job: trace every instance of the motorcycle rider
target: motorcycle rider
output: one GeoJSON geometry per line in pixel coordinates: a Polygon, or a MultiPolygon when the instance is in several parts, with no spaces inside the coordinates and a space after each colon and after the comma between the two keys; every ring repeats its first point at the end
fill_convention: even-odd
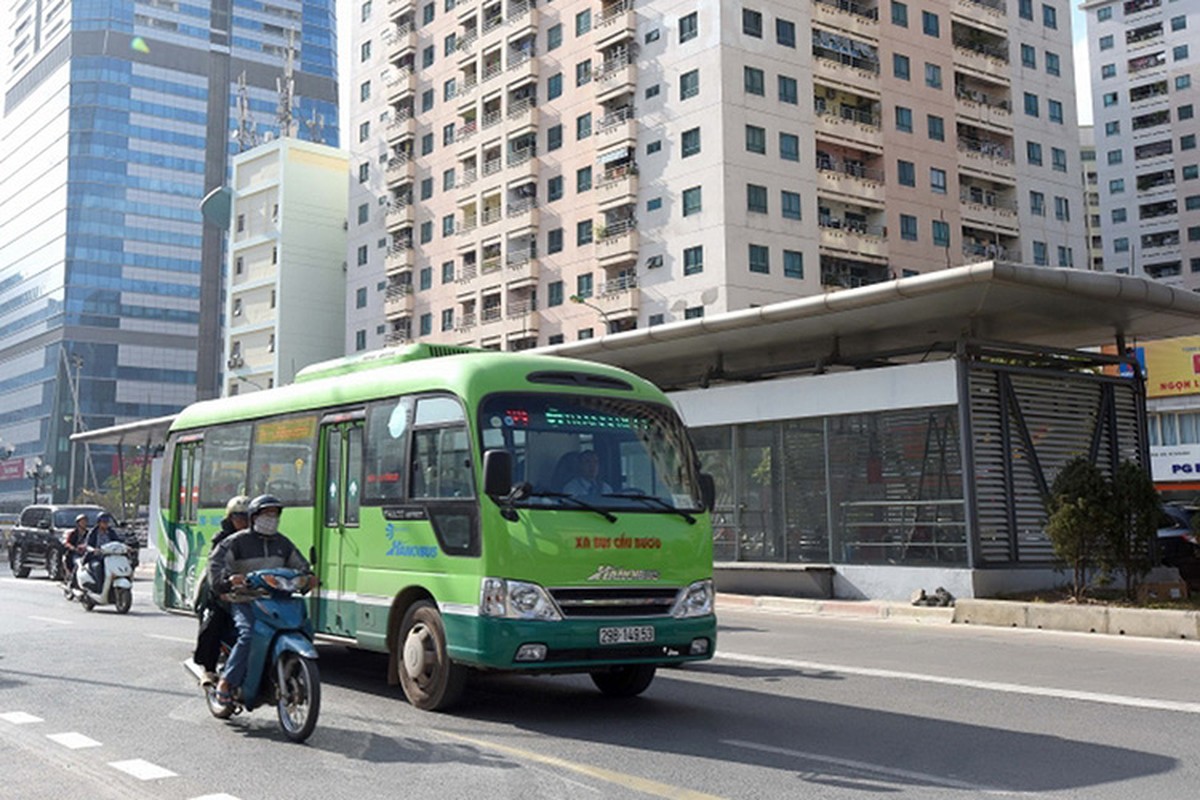
{"type": "Polygon", "coordinates": [[[229,537],[224,541],[210,564],[212,587],[220,593],[235,592],[230,598],[231,612],[237,632],[237,640],[229,655],[217,687],[216,696],[219,702],[231,704],[233,691],[240,687],[245,677],[254,620],[251,597],[239,597],[236,591],[245,586],[247,573],[258,570],[282,567],[308,573],[312,571],[308,562],[289,539],[278,531],[283,502],[271,495],[265,494],[252,499],[247,508],[250,527],[229,537]]]}
{"type": "Polygon", "coordinates": [[[123,542],[122,538],[112,526],[114,519],[109,512],[105,511],[98,515],[96,524],[87,535],[85,546],[84,571],[83,579],[80,583],[90,591],[100,591],[104,583],[104,561],[99,551],[100,547],[110,542],[123,542]]]}
{"type": "Polygon", "coordinates": [[[200,629],[196,636],[196,648],[191,659],[204,668],[205,683],[216,683],[217,658],[221,652],[221,637],[234,619],[229,615],[229,607],[213,592],[212,563],[221,557],[218,546],[232,535],[251,526],[247,509],[251,499],[242,493],[229,499],[225,506],[225,518],[221,520],[221,530],[213,537],[211,550],[208,557],[208,566],[196,589],[195,609],[200,616],[200,629]]]}
{"type": "Polygon", "coordinates": [[[63,574],[64,580],[69,584],[76,567],[79,555],[84,554],[86,547],[86,539],[89,533],[87,514],[81,513],[76,516],[74,527],[66,535],[64,542],[64,551],[63,555],[64,569],[63,574]]]}

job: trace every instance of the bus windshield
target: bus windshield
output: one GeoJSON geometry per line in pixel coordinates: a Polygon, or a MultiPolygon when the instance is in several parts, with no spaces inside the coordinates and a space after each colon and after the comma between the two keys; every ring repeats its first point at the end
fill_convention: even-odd
{"type": "Polygon", "coordinates": [[[551,394],[515,393],[489,395],[480,406],[480,427],[483,449],[506,449],[513,455],[513,485],[522,487],[514,504],[565,510],[595,509],[649,512],[701,511],[702,504],[691,452],[683,425],[674,410],[665,405],[617,398],[551,394]]]}

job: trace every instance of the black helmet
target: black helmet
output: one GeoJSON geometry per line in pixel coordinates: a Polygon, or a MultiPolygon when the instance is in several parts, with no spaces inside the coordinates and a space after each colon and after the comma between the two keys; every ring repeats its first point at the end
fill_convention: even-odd
{"type": "Polygon", "coordinates": [[[269,508],[274,508],[282,511],[284,507],[284,503],[274,496],[269,494],[264,494],[256,497],[250,501],[247,507],[247,511],[251,522],[257,514],[269,508]]]}
{"type": "Polygon", "coordinates": [[[97,516],[97,523],[102,522],[114,523],[114,518],[111,513],[104,511],[97,516]]]}

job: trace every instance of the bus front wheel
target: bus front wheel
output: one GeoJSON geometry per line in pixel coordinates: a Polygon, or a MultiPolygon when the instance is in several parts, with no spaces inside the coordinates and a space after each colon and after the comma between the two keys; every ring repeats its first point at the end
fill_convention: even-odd
{"type": "Polygon", "coordinates": [[[429,711],[445,710],[459,700],[465,685],[468,669],[452,662],[447,653],[445,629],[436,606],[431,601],[423,600],[411,605],[404,616],[396,643],[397,651],[398,677],[407,698],[414,707],[429,711]]]}
{"type": "Polygon", "coordinates": [[[615,697],[631,697],[639,695],[647,689],[655,676],[656,666],[643,664],[616,667],[606,670],[597,670],[590,673],[593,682],[603,694],[615,697]]]}

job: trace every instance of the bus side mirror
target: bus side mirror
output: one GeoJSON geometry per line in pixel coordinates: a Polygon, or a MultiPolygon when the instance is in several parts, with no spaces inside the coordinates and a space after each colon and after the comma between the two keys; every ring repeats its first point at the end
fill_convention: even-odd
{"type": "Polygon", "coordinates": [[[704,508],[711,512],[715,506],[716,490],[713,475],[701,472],[699,475],[701,498],[704,508]]]}
{"type": "Polygon", "coordinates": [[[512,455],[509,451],[501,449],[495,449],[484,452],[484,494],[493,497],[506,497],[512,491],[512,478],[513,460],[512,455]]]}

